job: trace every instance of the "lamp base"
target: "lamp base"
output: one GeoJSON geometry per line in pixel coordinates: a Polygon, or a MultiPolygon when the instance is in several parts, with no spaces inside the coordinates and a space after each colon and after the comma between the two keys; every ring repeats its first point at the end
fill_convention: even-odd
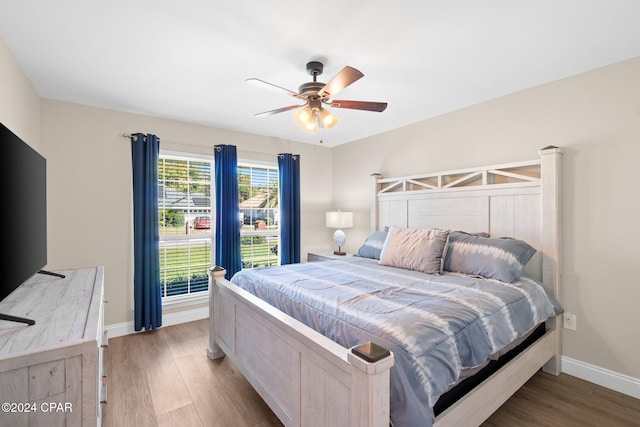
{"type": "Polygon", "coordinates": [[[334,251],[333,254],[336,255],[345,256],[346,254],[346,252],[337,250],[338,251],[334,251]]]}

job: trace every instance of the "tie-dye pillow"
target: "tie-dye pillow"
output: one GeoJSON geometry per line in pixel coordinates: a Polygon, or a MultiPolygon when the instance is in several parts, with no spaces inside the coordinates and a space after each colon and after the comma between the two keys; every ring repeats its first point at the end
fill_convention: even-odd
{"type": "Polygon", "coordinates": [[[374,259],[379,260],[382,249],[388,232],[388,228],[384,231],[378,231],[374,232],[369,236],[367,238],[356,254],[356,256],[374,259]]]}
{"type": "Polygon", "coordinates": [[[523,268],[537,251],[527,243],[521,240],[510,238],[490,238],[456,231],[450,233],[447,248],[445,252],[443,270],[495,279],[512,284],[520,278],[523,268]]]}

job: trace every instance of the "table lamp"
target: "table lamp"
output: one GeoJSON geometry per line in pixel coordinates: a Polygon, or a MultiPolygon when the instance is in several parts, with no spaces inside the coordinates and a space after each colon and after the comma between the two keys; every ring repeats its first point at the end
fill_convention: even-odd
{"type": "Polygon", "coordinates": [[[339,210],[335,211],[326,212],[326,227],[336,229],[333,238],[336,245],[338,246],[338,250],[333,252],[336,255],[347,255],[341,249],[345,242],[345,234],[341,229],[353,227],[353,212],[344,212],[339,210]]]}

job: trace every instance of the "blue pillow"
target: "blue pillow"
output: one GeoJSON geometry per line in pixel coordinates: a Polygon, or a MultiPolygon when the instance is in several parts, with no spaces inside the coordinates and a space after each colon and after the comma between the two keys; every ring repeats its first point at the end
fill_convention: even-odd
{"type": "Polygon", "coordinates": [[[379,260],[382,249],[387,236],[388,230],[383,231],[377,231],[372,233],[365,241],[356,254],[356,256],[374,259],[379,260]]]}
{"type": "Polygon", "coordinates": [[[510,238],[490,238],[458,231],[450,233],[444,261],[443,270],[494,279],[509,283],[513,283],[520,278],[523,268],[537,251],[527,243],[521,240],[510,238]]]}

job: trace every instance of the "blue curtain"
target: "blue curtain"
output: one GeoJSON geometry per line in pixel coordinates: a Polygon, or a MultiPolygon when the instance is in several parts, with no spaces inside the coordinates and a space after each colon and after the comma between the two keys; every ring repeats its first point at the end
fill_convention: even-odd
{"type": "Polygon", "coordinates": [[[159,257],[158,204],[158,171],[159,137],[149,134],[137,133],[131,136],[133,180],[134,249],[134,326],[136,331],[156,329],[162,325],[162,308],[159,257]]]}
{"type": "Polygon", "coordinates": [[[280,198],[280,227],[281,237],[280,250],[281,264],[300,263],[300,156],[287,153],[278,155],[280,198]]]}
{"type": "Polygon", "coordinates": [[[216,211],[215,246],[216,252],[215,261],[217,265],[226,269],[225,278],[230,279],[234,274],[242,269],[240,241],[240,221],[238,179],[237,156],[236,147],[231,145],[216,145],[215,150],[215,197],[216,211]]]}

